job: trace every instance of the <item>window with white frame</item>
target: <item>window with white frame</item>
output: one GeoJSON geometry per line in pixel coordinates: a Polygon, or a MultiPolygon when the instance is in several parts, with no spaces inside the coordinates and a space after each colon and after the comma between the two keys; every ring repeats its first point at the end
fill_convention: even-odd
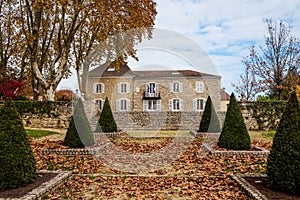
{"type": "Polygon", "coordinates": [[[147,83],[146,86],[146,97],[157,97],[158,95],[158,85],[159,84],[155,83],[150,82],[152,83],[147,83]]]}
{"type": "Polygon", "coordinates": [[[116,110],[119,111],[129,111],[130,109],[130,101],[127,99],[120,99],[116,101],[116,110]]]}
{"type": "Polygon", "coordinates": [[[203,111],[205,106],[205,100],[203,99],[194,99],[193,102],[193,110],[196,111],[203,111]]]}
{"type": "Polygon", "coordinates": [[[182,111],[183,109],[183,100],[177,99],[173,99],[169,100],[169,105],[170,111],[182,111]]]}
{"type": "Polygon", "coordinates": [[[119,83],[118,86],[118,93],[129,93],[130,87],[129,83],[124,83],[126,82],[122,83],[119,83]]]}
{"type": "Polygon", "coordinates": [[[143,111],[160,111],[161,109],[161,100],[143,100],[143,111]]]}
{"type": "Polygon", "coordinates": [[[104,84],[102,83],[96,83],[98,84],[94,84],[94,90],[93,88],[94,92],[94,93],[98,93],[98,94],[100,93],[104,93],[104,84]]]}
{"type": "Polygon", "coordinates": [[[182,92],[182,82],[173,82],[171,83],[170,84],[170,92],[182,92]]]}
{"type": "Polygon", "coordinates": [[[96,107],[97,109],[102,110],[103,109],[104,101],[103,99],[96,99],[95,101],[96,107]]]}
{"type": "Polygon", "coordinates": [[[199,92],[203,92],[204,90],[204,83],[201,81],[197,81],[196,84],[196,91],[199,92]]]}
{"type": "Polygon", "coordinates": [[[129,83],[119,83],[118,86],[118,93],[125,94],[125,93],[129,93],[130,87],[129,83]]]}

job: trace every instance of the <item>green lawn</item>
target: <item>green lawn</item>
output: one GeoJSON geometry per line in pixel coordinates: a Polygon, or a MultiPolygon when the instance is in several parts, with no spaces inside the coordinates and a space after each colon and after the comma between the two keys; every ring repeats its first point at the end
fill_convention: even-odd
{"type": "Polygon", "coordinates": [[[26,129],[26,133],[32,137],[34,138],[38,138],[50,135],[57,134],[59,133],[51,131],[43,130],[38,130],[26,129]]]}
{"type": "Polygon", "coordinates": [[[273,131],[249,131],[249,133],[252,141],[253,140],[262,140],[267,142],[272,141],[275,134],[275,131],[271,130],[273,131]]]}

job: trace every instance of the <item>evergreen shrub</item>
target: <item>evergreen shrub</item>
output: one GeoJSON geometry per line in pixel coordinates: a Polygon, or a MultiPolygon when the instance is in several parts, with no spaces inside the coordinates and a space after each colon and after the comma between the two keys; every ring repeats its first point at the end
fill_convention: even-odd
{"type": "Polygon", "coordinates": [[[251,143],[250,137],[248,132],[242,115],[237,102],[233,93],[232,92],[230,99],[230,101],[226,115],[224,124],[220,137],[219,136],[218,146],[222,148],[237,150],[245,150],[250,149],[251,143]]]}
{"type": "Polygon", "coordinates": [[[300,110],[298,100],[295,92],[293,92],[287,104],[273,139],[273,144],[268,158],[267,171],[268,179],[270,184],[274,189],[278,189],[285,192],[294,193],[300,194],[300,110]]]}
{"type": "Polygon", "coordinates": [[[114,119],[109,102],[107,97],[106,97],[101,114],[96,127],[96,132],[116,132],[117,130],[117,125],[114,119]]]}
{"type": "Polygon", "coordinates": [[[21,118],[15,107],[14,102],[10,100],[6,100],[4,104],[0,109],[0,171],[0,191],[12,188],[16,188],[30,183],[35,181],[36,175],[36,163],[33,152],[31,148],[30,143],[24,128],[22,122],[21,118]]]}
{"type": "Polygon", "coordinates": [[[70,147],[71,148],[82,148],[85,146],[90,146],[94,144],[95,143],[94,138],[93,132],[92,130],[89,122],[84,111],[84,108],[81,99],[78,100],[78,101],[74,103],[74,110],[72,118],[71,116],[69,125],[63,144],[70,147]]]}
{"type": "Polygon", "coordinates": [[[202,118],[200,123],[198,132],[207,132],[216,133],[220,132],[220,125],[218,117],[215,110],[210,96],[209,96],[206,102],[205,107],[202,118]]]}

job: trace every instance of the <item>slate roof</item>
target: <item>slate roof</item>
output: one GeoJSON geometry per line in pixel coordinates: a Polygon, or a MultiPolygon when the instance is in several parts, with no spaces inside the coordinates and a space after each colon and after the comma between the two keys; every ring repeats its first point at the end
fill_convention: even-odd
{"type": "Polygon", "coordinates": [[[125,64],[120,66],[120,71],[117,71],[113,68],[105,64],[102,65],[94,69],[89,72],[89,77],[97,78],[104,77],[113,77],[130,76],[135,76],[135,75],[129,67],[125,64]]]}
{"type": "Polygon", "coordinates": [[[129,76],[133,76],[138,79],[141,78],[154,78],[175,77],[200,77],[198,76],[209,77],[220,78],[220,76],[203,73],[191,70],[164,70],[144,71],[133,71],[129,68],[127,64],[123,65],[120,66],[120,71],[110,70],[111,68],[104,64],[100,66],[89,72],[89,77],[99,78],[102,77],[114,77],[129,76]]]}
{"type": "Polygon", "coordinates": [[[210,77],[219,77],[219,76],[203,73],[191,70],[165,70],[167,71],[162,70],[158,70],[156,71],[134,71],[134,72],[137,76],[137,78],[152,78],[177,77],[197,77],[201,76],[210,77]]]}

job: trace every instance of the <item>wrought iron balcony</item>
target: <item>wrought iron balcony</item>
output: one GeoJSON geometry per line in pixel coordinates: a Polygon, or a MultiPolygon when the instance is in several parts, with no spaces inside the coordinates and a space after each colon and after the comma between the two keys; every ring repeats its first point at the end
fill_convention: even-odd
{"type": "Polygon", "coordinates": [[[143,97],[143,99],[161,99],[160,94],[159,92],[144,92],[143,97]]]}

